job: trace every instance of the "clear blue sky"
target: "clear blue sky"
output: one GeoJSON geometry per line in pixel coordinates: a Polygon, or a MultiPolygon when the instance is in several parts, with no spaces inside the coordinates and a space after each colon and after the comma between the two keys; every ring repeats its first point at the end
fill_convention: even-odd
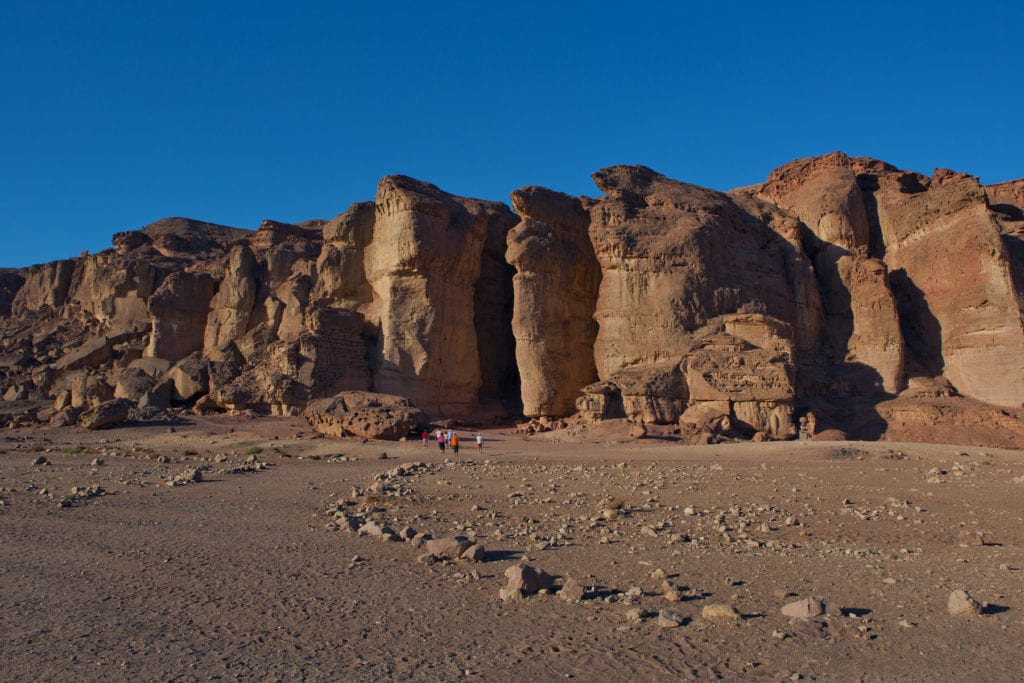
{"type": "Polygon", "coordinates": [[[253,229],[265,217],[283,221],[333,217],[354,201],[372,199],[379,177],[397,172],[426,180],[456,194],[508,201],[508,192],[529,183],[594,196],[590,172],[617,163],[642,163],[674,178],[723,190],[760,181],[774,168],[795,158],[834,151],[873,156],[925,173],[944,166],[978,175],[986,184],[1024,176],[1024,55],[1019,38],[1024,15],[1020,2],[699,3],[513,2],[310,2],[9,0],[0,5],[0,266],[21,266],[108,248],[112,234],[176,215],[253,229]]]}

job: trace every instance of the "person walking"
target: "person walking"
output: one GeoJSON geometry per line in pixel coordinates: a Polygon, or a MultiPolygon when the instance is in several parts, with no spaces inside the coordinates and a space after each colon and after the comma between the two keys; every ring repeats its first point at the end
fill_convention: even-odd
{"type": "Polygon", "coordinates": [[[475,437],[476,442],[476,446],[478,450],[482,450],[483,438],[483,434],[478,432],[475,437]]]}
{"type": "Polygon", "coordinates": [[[446,442],[445,438],[445,434],[439,429],[437,433],[437,442],[439,450],[442,453],[446,452],[445,451],[446,442]]]}
{"type": "Polygon", "coordinates": [[[458,435],[453,433],[451,439],[451,444],[453,451],[454,455],[458,456],[459,448],[459,440],[458,435]]]}
{"type": "Polygon", "coordinates": [[[424,448],[428,446],[427,445],[429,437],[429,433],[427,429],[424,429],[422,433],[422,444],[424,448]]]}

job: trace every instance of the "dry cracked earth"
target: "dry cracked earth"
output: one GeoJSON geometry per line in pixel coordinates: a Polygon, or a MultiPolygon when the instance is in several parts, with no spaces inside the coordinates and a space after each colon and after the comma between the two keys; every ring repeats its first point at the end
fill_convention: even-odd
{"type": "Polygon", "coordinates": [[[617,441],[587,435],[522,437],[505,430],[485,431],[485,449],[440,454],[434,443],[368,443],[317,438],[302,420],[190,417],[175,426],[133,426],[94,434],[72,429],[10,430],[0,442],[0,680],[490,680],[1019,680],[1024,674],[1024,551],[1024,454],[1015,451],[915,444],[798,442],[684,447],[667,440],[617,441]],[[486,547],[482,562],[436,559],[400,537],[423,531],[438,539],[463,536],[486,547]],[[506,590],[506,569],[522,561],[555,577],[554,587],[533,593],[506,590]],[[814,595],[824,599],[827,613],[802,620],[781,614],[783,606],[814,595]],[[947,601],[957,588],[969,592],[979,613],[951,615],[947,601]],[[584,588],[582,600],[564,600],[558,589],[570,579],[584,588]],[[384,529],[384,538],[350,530],[366,521],[384,529]]]}

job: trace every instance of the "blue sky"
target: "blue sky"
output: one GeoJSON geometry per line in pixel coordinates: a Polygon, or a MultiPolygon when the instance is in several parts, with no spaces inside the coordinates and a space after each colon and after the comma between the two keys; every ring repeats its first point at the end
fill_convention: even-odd
{"type": "Polygon", "coordinates": [[[334,217],[354,201],[372,199],[379,177],[397,172],[426,180],[456,194],[507,201],[510,190],[533,183],[573,194],[598,195],[589,173],[616,163],[642,163],[674,178],[723,190],[762,181],[772,169],[795,158],[837,150],[880,158],[925,173],[942,166],[973,173],[989,184],[1023,176],[1024,57],[1018,40],[1024,9],[1012,2],[698,3],[515,2],[388,3],[217,1],[138,2],[10,1],[0,5],[0,222],[4,238],[0,266],[21,266],[108,248],[111,235],[171,215],[254,229],[264,217],[284,221],[334,217]]]}

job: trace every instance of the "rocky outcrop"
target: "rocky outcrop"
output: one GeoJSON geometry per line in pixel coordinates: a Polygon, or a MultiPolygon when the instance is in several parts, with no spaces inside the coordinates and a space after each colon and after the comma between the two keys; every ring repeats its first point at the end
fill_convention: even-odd
{"type": "Polygon", "coordinates": [[[511,323],[519,372],[523,412],[528,417],[563,416],[572,412],[579,390],[598,379],[592,350],[598,329],[594,317],[600,279],[600,268],[588,236],[589,216],[578,199],[540,188],[529,187],[512,192],[513,207],[523,220],[508,234],[506,259],[516,271],[513,279],[514,307],[511,323]]]}
{"type": "Polygon", "coordinates": [[[13,314],[17,316],[46,307],[57,308],[65,304],[73,275],[75,262],[69,259],[33,266],[22,272],[24,282],[14,297],[11,308],[13,314]]]}
{"type": "Polygon", "coordinates": [[[10,315],[15,297],[24,284],[26,278],[19,272],[12,269],[0,269],[0,316],[6,316],[10,315]]]}
{"type": "MultiPolygon", "coordinates": [[[[593,175],[604,196],[588,200],[532,186],[511,193],[515,214],[503,204],[459,197],[403,175],[383,178],[373,201],[356,203],[335,219],[291,224],[267,220],[254,232],[175,217],[113,236],[113,249],[0,274],[0,398],[10,403],[51,401],[61,423],[115,398],[141,408],[196,404],[197,409],[296,415],[315,404],[314,418],[329,434],[399,435],[412,419],[478,419],[524,414],[545,429],[586,420],[620,420],[637,436],[672,432],[694,442],[792,437],[794,412],[813,409],[821,432],[864,438],[918,432],[918,423],[955,424],[965,414],[989,439],[1011,439],[1024,395],[1024,180],[983,187],[972,176],[941,170],[929,177],[839,152],[782,166],[762,184],[722,193],[672,180],[641,166],[614,166],[593,175]]],[[[18,423],[33,421],[38,407],[22,410],[18,423]]]]}
{"type": "Polygon", "coordinates": [[[793,410],[796,389],[793,381],[791,328],[784,322],[757,314],[722,317],[701,331],[682,363],[682,369],[689,395],[689,410],[681,417],[683,421],[702,426],[711,418],[723,413],[748,433],[761,432],[775,438],[786,438],[794,435],[793,410]]]}

